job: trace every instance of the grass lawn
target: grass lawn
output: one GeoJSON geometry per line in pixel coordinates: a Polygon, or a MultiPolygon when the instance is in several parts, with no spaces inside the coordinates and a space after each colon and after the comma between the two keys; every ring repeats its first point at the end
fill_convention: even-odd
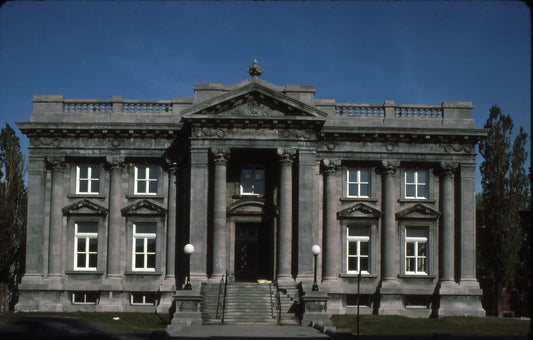
{"type": "Polygon", "coordinates": [[[120,333],[150,333],[155,330],[166,330],[169,321],[169,314],[139,313],[119,313],[97,312],[58,313],[44,312],[19,312],[15,313],[11,312],[0,313],[0,324],[11,318],[26,316],[58,316],[79,318],[102,326],[107,329],[120,333]],[[114,321],[115,316],[120,319],[114,321]]]}
{"type": "MultiPolygon", "coordinates": [[[[530,321],[504,318],[490,317],[483,318],[465,317],[449,317],[434,319],[410,318],[397,316],[360,315],[360,335],[428,335],[436,333],[440,333],[456,335],[511,336],[525,336],[530,334],[530,321]]],[[[331,319],[336,328],[356,333],[356,315],[334,315],[331,319]]]]}

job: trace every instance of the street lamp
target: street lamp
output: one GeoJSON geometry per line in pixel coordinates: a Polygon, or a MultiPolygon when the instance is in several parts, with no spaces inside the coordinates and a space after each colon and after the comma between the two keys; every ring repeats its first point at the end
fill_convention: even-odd
{"type": "Polygon", "coordinates": [[[191,290],[192,288],[190,281],[190,257],[193,252],[194,252],[195,248],[192,244],[186,244],[184,247],[184,251],[187,256],[187,281],[185,287],[184,285],[184,290],[191,290]]]}
{"type": "Polygon", "coordinates": [[[313,245],[311,249],[314,257],[314,281],[312,287],[312,291],[317,291],[319,290],[317,282],[317,256],[320,254],[321,250],[320,246],[318,245],[313,245]]]}

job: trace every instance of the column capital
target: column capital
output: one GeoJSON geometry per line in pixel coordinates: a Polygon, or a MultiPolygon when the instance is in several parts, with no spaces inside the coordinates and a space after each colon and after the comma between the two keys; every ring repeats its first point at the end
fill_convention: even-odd
{"type": "Polygon", "coordinates": [[[120,156],[106,156],[106,162],[105,167],[109,170],[114,171],[112,170],[117,170],[121,171],[124,169],[125,165],[124,161],[124,157],[120,156]]]}
{"type": "Polygon", "coordinates": [[[174,175],[178,171],[180,164],[178,161],[170,160],[172,159],[165,158],[165,165],[169,173],[174,175]]]}
{"type": "Polygon", "coordinates": [[[323,159],[322,162],[321,161],[324,171],[324,173],[329,174],[335,174],[337,170],[340,166],[341,165],[341,161],[338,159],[323,159]]]}
{"type": "Polygon", "coordinates": [[[230,150],[227,148],[212,148],[211,151],[213,154],[215,163],[220,164],[226,164],[229,159],[230,155],[230,150]]]}
{"type": "Polygon", "coordinates": [[[280,162],[281,164],[285,164],[292,165],[294,158],[296,154],[296,150],[291,148],[289,149],[285,149],[279,148],[278,147],[277,152],[280,157],[280,162]]]}
{"type": "Polygon", "coordinates": [[[458,162],[441,162],[439,167],[438,170],[438,174],[442,176],[443,177],[452,177],[453,175],[456,171],[458,167],[458,162]]]}
{"type": "Polygon", "coordinates": [[[55,172],[63,172],[66,167],[65,158],[63,157],[53,157],[49,158],[46,158],[46,165],[48,169],[50,169],[55,172]]]}
{"type": "Polygon", "coordinates": [[[381,169],[382,173],[385,175],[391,175],[395,174],[395,173],[400,166],[400,161],[396,160],[382,160],[381,169]]]}

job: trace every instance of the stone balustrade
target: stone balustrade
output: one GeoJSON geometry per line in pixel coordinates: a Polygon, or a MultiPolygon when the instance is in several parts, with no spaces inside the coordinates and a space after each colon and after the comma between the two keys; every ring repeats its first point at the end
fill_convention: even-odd
{"type": "MultiPolygon", "coordinates": [[[[363,117],[361,118],[371,117],[384,118],[386,115],[385,107],[390,107],[386,104],[358,104],[336,103],[334,112],[336,116],[355,117],[363,117]]],[[[432,119],[430,118],[443,119],[443,109],[441,105],[395,105],[391,106],[392,117],[397,118],[425,118],[432,119]]]]}
{"type": "Polygon", "coordinates": [[[137,113],[158,113],[173,112],[174,104],[170,101],[150,101],[128,100],[118,100],[114,98],[112,101],[86,100],[77,100],[63,99],[63,112],[107,112],[109,113],[114,112],[137,113]]]}

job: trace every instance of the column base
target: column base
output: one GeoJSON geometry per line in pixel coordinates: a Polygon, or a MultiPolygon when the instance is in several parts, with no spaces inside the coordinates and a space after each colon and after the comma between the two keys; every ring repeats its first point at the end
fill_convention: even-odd
{"type": "Polygon", "coordinates": [[[439,302],[438,317],[457,316],[485,317],[485,312],[482,307],[481,300],[482,291],[479,287],[477,280],[466,280],[458,284],[453,281],[447,281],[441,282],[439,290],[439,302]]]}
{"type": "Polygon", "coordinates": [[[295,282],[294,277],[293,279],[292,275],[282,274],[280,275],[278,275],[277,278],[278,283],[284,284],[288,284],[293,283],[295,282]]]}

